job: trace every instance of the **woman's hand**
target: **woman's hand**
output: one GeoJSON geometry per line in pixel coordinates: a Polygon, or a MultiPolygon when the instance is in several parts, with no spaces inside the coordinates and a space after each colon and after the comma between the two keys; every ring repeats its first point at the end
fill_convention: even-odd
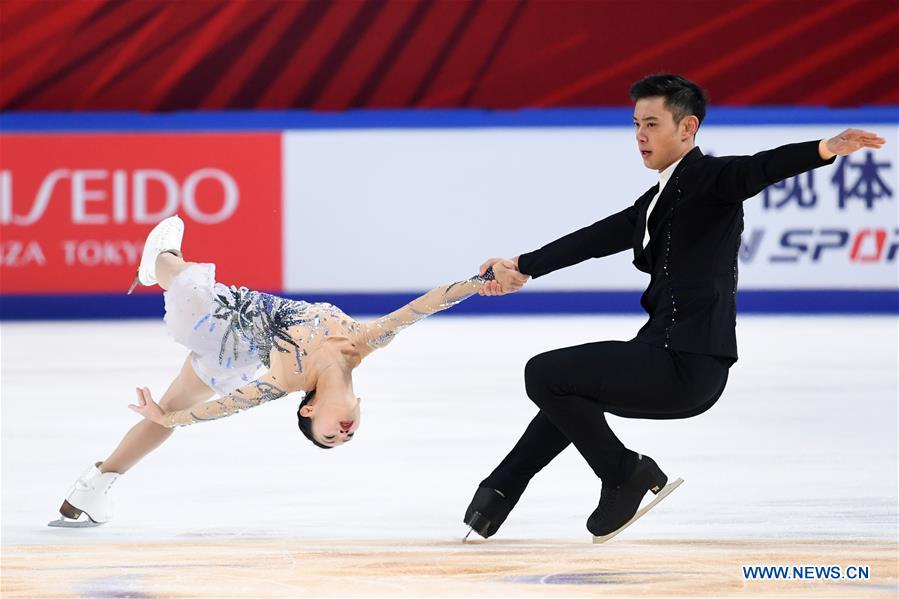
{"type": "Polygon", "coordinates": [[[167,426],[166,412],[154,401],[148,388],[145,387],[136,389],[138,400],[137,405],[129,404],[129,409],[141,415],[146,419],[162,426],[167,426]]]}

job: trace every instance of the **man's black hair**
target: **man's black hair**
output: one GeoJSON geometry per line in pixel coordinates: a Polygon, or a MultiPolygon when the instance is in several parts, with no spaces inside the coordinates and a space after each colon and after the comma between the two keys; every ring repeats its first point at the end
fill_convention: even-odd
{"type": "Polygon", "coordinates": [[[310,402],[315,397],[315,388],[306,393],[305,397],[299,405],[297,413],[298,423],[298,427],[305,436],[308,439],[316,446],[325,449],[330,449],[334,447],[318,442],[314,437],[312,431],[312,420],[310,417],[302,416],[300,412],[302,408],[310,402]]]}
{"type": "Polygon", "coordinates": [[[706,114],[707,96],[703,89],[695,83],[681,76],[670,73],[660,73],[645,77],[632,85],[630,89],[630,98],[634,102],[640,99],[652,97],[663,97],[665,106],[673,115],[675,123],[679,123],[685,116],[695,115],[701,124],[706,114]]]}

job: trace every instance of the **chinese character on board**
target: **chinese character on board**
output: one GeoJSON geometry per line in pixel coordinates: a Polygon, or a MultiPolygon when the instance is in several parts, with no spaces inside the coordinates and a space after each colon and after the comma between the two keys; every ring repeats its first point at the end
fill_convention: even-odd
{"type": "Polygon", "coordinates": [[[763,190],[763,206],[765,210],[772,209],[779,209],[794,201],[800,209],[813,208],[817,202],[817,194],[814,187],[813,170],[773,184],[763,190]]]}
{"type": "Polygon", "coordinates": [[[845,209],[847,201],[854,198],[864,201],[868,210],[874,209],[875,201],[893,197],[893,192],[880,175],[880,169],[890,169],[890,162],[875,162],[873,152],[869,150],[865,154],[864,162],[852,162],[849,155],[839,159],[836,172],[831,181],[836,184],[838,189],[839,209],[845,209]]]}

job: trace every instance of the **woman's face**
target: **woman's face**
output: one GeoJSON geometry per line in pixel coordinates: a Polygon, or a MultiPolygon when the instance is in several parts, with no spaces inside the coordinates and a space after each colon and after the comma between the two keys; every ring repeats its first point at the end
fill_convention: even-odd
{"type": "Polygon", "coordinates": [[[361,411],[360,406],[360,398],[355,397],[351,394],[347,396],[328,397],[317,395],[301,411],[301,415],[312,418],[311,428],[314,438],[320,443],[331,447],[335,447],[350,441],[353,437],[360,424],[361,411]]]}

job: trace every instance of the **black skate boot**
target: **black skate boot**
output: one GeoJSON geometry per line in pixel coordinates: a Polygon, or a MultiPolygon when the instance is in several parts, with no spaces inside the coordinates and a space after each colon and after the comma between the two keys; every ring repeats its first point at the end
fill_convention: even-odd
{"type": "Polygon", "coordinates": [[[637,513],[640,503],[648,490],[657,495],[665,488],[668,478],[651,457],[637,454],[636,464],[629,478],[617,486],[602,485],[600,500],[598,506],[587,520],[587,529],[597,537],[606,537],[605,540],[630,523],[637,513]]]}
{"type": "Polygon", "coordinates": [[[485,539],[495,534],[516,504],[518,499],[513,501],[500,491],[485,487],[479,487],[465,513],[463,522],[485,539]]]}

